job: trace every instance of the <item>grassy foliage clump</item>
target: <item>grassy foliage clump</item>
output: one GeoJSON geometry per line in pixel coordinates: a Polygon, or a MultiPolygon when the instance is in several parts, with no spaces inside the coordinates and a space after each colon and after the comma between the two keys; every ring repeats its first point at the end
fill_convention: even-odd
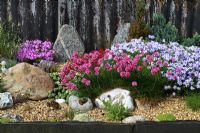
{"type": "Polygon", "coordinates": [[[121,104],[116,104],[118,103],[113,104],[111,100],[109,100],[105,102],[104,100],[104,102],[106,114],[106,118],[109,120],[116,121],[120,121],[129,116],[130,116],[130,111],[127,109],[121,104]]]}
{"type": "Polygon", "coordinates": [[[181,43],[185,46],[196,46],[200,47],[200,35],[199,34],[195,34],[192,38],[185,38],[183,39],[183,43],[181,43]]]}
{"type": "Polygon", "coordinates": [[[6,124],[12,122],[10,119],[1,117],[0,120],[0,124],[6,124]]]}
{"type": "Polygon", "coordinates": [[[18,29],[13,26],[12,23],[8,22],[9,23],[0,24],[0,57],[3,57],[7,59],[15,59],[17,48],[20,41],[20,38],[18,33],[18,29]]]}
{"type": "Polygon", "coordinates": [[[76,113],[73,109],[69,108],[65,113],[65,116],[71,120],[73,120],[76,113]]]}
{"type": "Polygon", "coordinates": [[[188,96],[186,96],[185,101],[186,101],[186,105],[191,109],[194,111],[199,111],[200,109],[200,94],[198,93],[194,94],[192,94],[188,96]]]}

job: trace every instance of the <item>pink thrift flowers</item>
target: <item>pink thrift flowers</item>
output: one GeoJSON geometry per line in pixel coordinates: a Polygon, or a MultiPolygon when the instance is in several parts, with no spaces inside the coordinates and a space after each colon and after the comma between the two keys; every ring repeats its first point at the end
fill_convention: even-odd
{"type": "MultiPolygon", "coordinates": [[[[150,54],[137,54],[133,56],[127,55],[129,54],[124,53],[117,55],[115,55],[112,51],[108,49],[104,50],[100,49],[102,50],[96,50],[92,52],[85,54],[80,55],[76,52],[74,52],[72,56],[68,62],[65,65],[60,73],[61,82],[67,89],[74,90],[78,89],[80,83],[87,87],[91,85],[93,80],[89,77],[97,78],[106,71],[108,74],[114,72],[118,73],[120,77],[120,78],[131,79],[129,78],[137,77],[137,74],[143,73],[143,70],[147,71],[153,75],[154,75],[160,71],[161,71],[162,67],[164,67],[163,62],[165,61],[160,60],[154,61],[154,56],[157,56],[158,53],[150,54]],[[146,68],[151,68],[149,69],[146,68]]],[[[132,81],[130,84],[134,87],[138,86],[138,84],[136,81],[132,81]]]]}
{"type": "Polygon", "coordinates": [[[133,80],[132,85],[134,87],[138,86],[138,84],[135,80],[134,82],[133,80]]]}
{"type": "Polygon", "coordinates": [[[151,70],[151,74],[154,75],[161,70],[159,69],[161,68],[154,66],[153,66],[151,70]]]}
{"type": "Polygon", "coordinates": [[[91,81],[85,78],[84,78],[80,81],[87,86],[89,86],[91,82],[89,82],[91,81]]]}

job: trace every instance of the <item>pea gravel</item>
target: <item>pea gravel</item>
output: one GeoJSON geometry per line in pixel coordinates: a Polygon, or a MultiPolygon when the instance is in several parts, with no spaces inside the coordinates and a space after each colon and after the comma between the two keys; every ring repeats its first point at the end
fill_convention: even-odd
{"type": "MultiPolygon", "coordinates": [[[[64,121],[69,120],[65,115],[65,113],[69,108],[67,104],[62,104],[60,108],[56,108],[49,106],[48,105],[49,102],[53,100],[50,99],[46,99],[48,100],[36,101],[28,101],[23,103],[19,103],[15,105],[11,108],[4,110],[0,110],[0,116],[4,114],[5,113],[17,114],[22,116],[26,122],[35,121],[64,121]]],[[[156,105],[152,106],[149,108],[140,108],[142,107],[137,108],[134,112],[131,113],[134,115],[143,115],[148,120],[156,120],[156,116],[159,114],[163,114],[168,113],[172,114],[176,116],[177,120],[200,120],[200,112],[194,112],[185,105],[184,99],[179,97],[180,98],[168,98],[160,102],[156,105]]],[[[90,115],[98,121],[103,121],[108,122],[105,117],[105,112],[99,109],[95,108],[87,113],[91,114],[90,115]]]]}

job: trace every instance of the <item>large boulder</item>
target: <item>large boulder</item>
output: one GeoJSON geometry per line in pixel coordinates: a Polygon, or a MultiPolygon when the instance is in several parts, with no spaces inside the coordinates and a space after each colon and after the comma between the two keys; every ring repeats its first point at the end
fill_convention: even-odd
{"type": "Polygon", "coordinates": [[[126,24],[121,24],[118,29],[117,32],[117,34],[114,38],[113,43],[112,41],[112,46],[116,45],[117,44],[126,42],[128,39],[129,30],[130,26],[130,23],[124,23],[126,24]]]}
{"type": "Polygon", "coordinates": [[[3,76],[4,82],[4,88],[11,93],[14,98],[15,103],[16,102],[20,100],[18,99],[23,99],[23,100],[27,99],[34,100],[40,100],[45,98],[49,95],[47,94],[52,91],[54,87],[54,83],[50,77],[49,78],[49,74],[43,71],[39,68],[34,66],[27,63],[22,63],[18,64],[13,67],[9,68],[4,77],[3,76]]]}
{"type": "Polygon", "coordinates": [[[75,29],[75,28],[69,25],[66,24],[62,26],[60,30],[54,45],[55,57],[57,61],[64,62],[68,59],[70,58],[74,51],[76,51],[80,53],[84,53],[85,49],[84,50],[84,45],[78,33],[75,29]]]}
{"type": "Polygon", "coordinates": [[[103,109],[105,108],[104,103],[105,102],[109,100],[113,101],[112,102],[112,104],[121,104],[126,108],[130,110],[134,110],[135,109],[135,105],[133,99],[130,95],[130,91],[119,88],[117,88],[112,90],[111,90],[102,94],[97,98],[95,99],[95,103],[97,107],[103,109]]]}

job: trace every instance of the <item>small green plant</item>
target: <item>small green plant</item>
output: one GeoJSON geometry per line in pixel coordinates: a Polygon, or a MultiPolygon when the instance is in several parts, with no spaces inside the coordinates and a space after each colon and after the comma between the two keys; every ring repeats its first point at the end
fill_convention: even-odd
{"type": "Polygon", "coordinates": [[[176,117],[172,114],[160,114],[155,118],[159,121],[175,121],[176,119],[176,117]]]}
{"type": "Polygon", "coordinates": [[[153,24],[151,28],[151,32],[154,36],[155,34],[155,40],[159,42],[168,42],[166,43],[176,41],[178,40],[178,31],[176,27],[170,22],[167,23],[166,20],[163,15],[156,13],[153,16],[153,24]]]}
{"type": "Polygon", "coordinates": [[[6,22],[8,23],[0,24],[0,57],[3,57],[9,59],[15,59],[16,52],[18,45],[20,41],[20,38],[18,32],[18,28],[14,27],[12,23],[10,22],[6,22]]]}
{"type": "Polygon", "coordinates": [[[4,117],[0,118],[0,124],[4,124],[12,122],[10,119],[6,118],[2,118],[4,117]]]}
{"type": "Polygon", "coordinates": [[[50,76],[53,80],[55,84],[55,87],[51,93],[48,94],[49,98],[62,99],[68,100],[68,98],[72,93],[72,91],[70,91],[64,88],[61,84],[59,74],[56,72],[52,73],[50,73],[50,76]]]}
{"type": "Polygon", "coordinates": [[[65,113],[65,116],[71,120],[73,120],[76,113],[73,109],[69,108],[65,113]]]}
{"type": "Polygon", "coordinates": [[[107,100],[109,101],[104,101],[105,108],[106,114],[106,118],[109,120],[116,121],[120,121],[122,120],[128,116],[130,116],[130,110],[129,110],[126,108],[121,104],[116,104],[118,103],[113,104],[111,100],[107,100]]]}
{"type": "Polygon", "coordinates": [[[194,94],[192,94],[188,96],[187,95],[185,99],[186,103],[187,107],[188,107],[194,111],[199,111],[200,109],[200,94],[198,93],[194,94]]]}
{"type": "Polygon", "coordinates": [[[192,38],[184,38],[182,44],[185,46],[199,46],[200,48],[200,35],[199,34],[195,34],[192,38]]]}

